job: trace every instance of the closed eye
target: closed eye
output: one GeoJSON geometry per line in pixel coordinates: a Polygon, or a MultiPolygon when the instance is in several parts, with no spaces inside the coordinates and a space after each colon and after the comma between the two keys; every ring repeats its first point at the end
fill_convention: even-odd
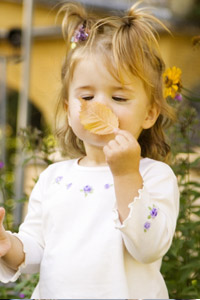
{"type": "MultiPolygon", "coordinates": [[[[112,97],[113,100],[120,102],[124,102],[128,100],[127,98],[117,97],[112,97]]],[[[82,100],[89,101],[91,100],[95,97],[91,96],[84,96],[80,98],[84,99],[82,100]]]]}
{"type": "Polygon", "coordinates": [[[80,98],[83,98],[81,99],[88,101],[93,99],[93,96],[85,96],[80,98]]]}
{"type": "Polygon", "coordinates": [[[112,97],[113,100],[121,102],[127,101],[128,99],[120,97],[112,97]]]}

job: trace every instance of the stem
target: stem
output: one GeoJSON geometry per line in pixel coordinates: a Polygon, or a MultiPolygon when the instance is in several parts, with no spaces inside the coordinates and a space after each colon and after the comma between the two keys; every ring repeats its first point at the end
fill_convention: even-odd
{"type": "Polygon", "coordinates": [[[200,98],[195,97],[191,97],[186,95],[182,93],[183,96],[188,100],[196,102],[200,102],[200,98]]]}
{"type": "Polygon", "coordinates": [[[196,97],[200,97],[198,95],[191,90],[188,89],[184,87],[182,87],[182,91],[183,90],[190,93],[191,94],[195,95],[196,97]]]}
{"type": "MultiPolygon", "coordinates": [[[[187,167],[186,171],[185,182],[187,186],[187,191],[186,195],[188,204],[187,208],[188,214],[187,213],[188,222],[191,222],[191,201],[190,188],[188,182],[189,184],[190,178],[190,145],[191,147],[189,135],[190,131],[190,126],[187,127],[186,135],[187,159],[187,167]]],[[[188,232],[187,239],[189,242],[191,235],[191,228],[189,227],[188,232]]],[[[187,264],[190,260],[190,255],[188,252],[186,256],[187,262],[187,264]]]]}

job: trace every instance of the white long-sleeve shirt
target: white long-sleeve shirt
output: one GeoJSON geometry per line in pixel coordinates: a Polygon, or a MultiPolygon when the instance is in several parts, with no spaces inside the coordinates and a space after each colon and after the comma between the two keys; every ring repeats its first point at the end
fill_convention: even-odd
{"type": "Polygon", "coordinates": [[[34,273],[40,271],[40,280],[31,298],[44,299],[114,299],[157,298],[164,299],[168,298],[167,288],[160,272],[160,268],[163,255],[168,251],[174,234],[179,207],[179,194],[176,177],[170,167],[164,163],[143,157],[140,163],[140,172],[143,178],[143,187],[139,192],[139,196],[134,198],[133,202],[129,204],[130,212],[126,220],[121,224],[118,215],[112,174],[108,166],[100,167],[88,167],[80,166],[77,159],[52,164],[42,173],[32,192],[29,203],[28,213],[24,222],[20,227],[19,233],[15,234],[23,243],[25,255],[25,261],[16,272],[10,269],[0,260],[0,280],[5,283],[16,280],[22,272],[34,273]]]}

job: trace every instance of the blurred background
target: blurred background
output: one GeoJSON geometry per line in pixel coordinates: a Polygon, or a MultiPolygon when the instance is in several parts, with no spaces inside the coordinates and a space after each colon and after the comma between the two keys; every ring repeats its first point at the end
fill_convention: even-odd
{"type": "MultiPolygon", "coordinates": [[[[56,151],[56,145],[51,135],[54,127],[54,116],[59,92],[61,87],[60,76],[61,65],[65,54],[65,44],[62,38],[61,29],[62,14],[57,17],[57,12],[64,1],[54,0],[0,0],[0,171],[6,166],[6,172],[0,179],[0,206],[4,205],[8,211],[7,227],[12,229],[18,227],[25,215],[24,194],[29,195],[36,179],[41,170],[48,164],[61,158],[56,151]],[[28,156],[22,152],[23,145],[34,154],[28,156]],[[37,152],[43,153],[42,159],[38,160],[37,152]],[[21,129],[21,142],[17,138],[21,129]]],[[[172,143],[178,142],[179,146],[177,152],[182,153],[191,152],[187,159],[192,159],[193,165],[190,169],[190,175],[193,181],[198,185],[200,180],[199,158],[200,150],[199,136],[200,126],[199,122],[200,116],[200,104],[196,96],[200,95],[200,0],[147,0],[142,2],[140,6],[148,6],[150,12],[164,22],[171,31],[171,35],[158,28],[160,37],[159,42],[166,67],[176,66],[182,70],[182,84],[194,97],[190,98],[189,106],[195,110],[195,114],[190,114],[188,118],[195,116],[195,123],[187,143],[181,143],[173,132],[171,136],[172,143]]],[[[80,0],[83,4],[100,15],[120,14],[137,1],[131,0],[80,0]]],[[[182,297],[174,291],[173,298],[182,297]]],[[[0,299],[2,296],[3,290],[0,286],[0,299]]],[[[184,131],[183,127],[179,127],[179,131],[184,131]]],[[[191,296],[187,289],[187,297],[191,296]]],[[[197,282],[192,279],[195,287],[197,282]]],[[[193,293],[193,297],[197,297],[197,294],[193,293]]],[[[199,241],[197,241],[199,250],[199,241]]]]}

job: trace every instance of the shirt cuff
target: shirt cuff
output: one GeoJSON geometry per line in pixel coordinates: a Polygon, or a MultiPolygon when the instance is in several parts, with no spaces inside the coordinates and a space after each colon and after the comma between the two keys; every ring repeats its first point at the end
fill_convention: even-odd
{"type": "Polygon", "coordinates": [[[144,185],[142,188],[138,190],[138,196],[134,197],[133,201],[132,202],[128,204],[128,209],[129,207],[130,211],[126,219],[121,223],[120,219],[119,218],[119,213],[117,208],[117,204],[115,204],[115,206],[113,210],[114,214],[114,216],[115,228],[120,229],[121,229],[127,226],[127,224],[132,217],[134,206],[135,202],[139,200],[143,197],[143,194],[145,194],[145,190],[144,185]]]}

